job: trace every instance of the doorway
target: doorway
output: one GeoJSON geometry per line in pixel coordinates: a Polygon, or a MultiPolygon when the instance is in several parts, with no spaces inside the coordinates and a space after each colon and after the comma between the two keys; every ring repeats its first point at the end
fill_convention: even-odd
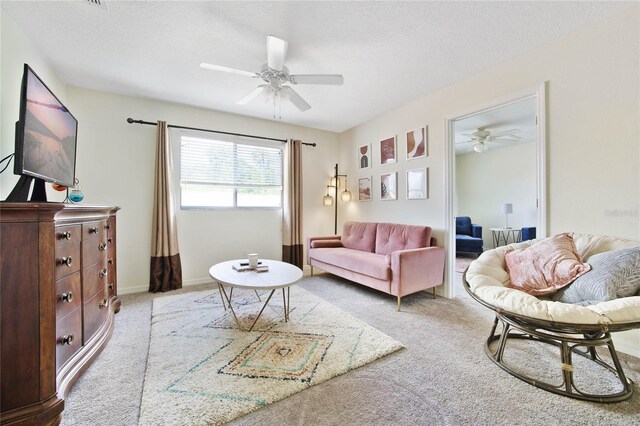
{"type": "Polygon", "coordinates": [[[445,167],[445,236],[447,245],[448,259],[445,275],[445,296],[450,298],[465,295],[464,289],[455,283],[461,276],[456,267],[456,227],[455,216],[474,211],[483,228],[482,237],[484,250],[492,249],[494,244],[491,228],[509,226],[504,222],[510,218],[501,213],[519,205],[518,221],[513,225],[535,227],[538,239],[547,235],[546,180],[546,138],[545,83],[537,86],[462,112],[445,117],[446,162],[445,167]],[[482,187],[481,179],[497,179],[501,172],[486,173],[493,168],[503,166],[505,173],[511,173],[515,179],[514,171],[518,169],[505,162],[513,161],[512,155],[533,156],[527,173],[536,175],[528,178],[529,199],[518,198],[519,194],[487,189],[482,187]],[[473,189],[486,199],[487,209],[481,209],[470,202],[460,203],[464,209],[460,211],[457,196],[458,177],[466,175],[460,170],[458,174],[456,156],[464,154],[468,151],[464,159],[465,167],[473,168],[471,175],[475,173],[480,177],[474,182],[467,182],[462,192],[472,193],[473,189]],[[533,109],[527,120],[536,120],[528,125],[525,119],[520,120],[517,115],[533,109]],[[517,145],[518,152],[498,149],[517,145]]]}

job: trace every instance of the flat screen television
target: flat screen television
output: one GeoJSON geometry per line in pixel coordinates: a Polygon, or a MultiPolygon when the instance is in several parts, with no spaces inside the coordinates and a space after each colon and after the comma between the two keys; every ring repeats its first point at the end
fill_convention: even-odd
{"type": "Polygon", "coordinates": [[[30,201],[46,201],[46,193],[44,189],[44,182],[49,182],[68,187],[74,186],[78,121],[31,68],[24,63],[21,91],[19,120],[16,124],[14,169],[14,173],[22,177],[6,201],[26,201],[32,179],[36,182],[30,201]]]}

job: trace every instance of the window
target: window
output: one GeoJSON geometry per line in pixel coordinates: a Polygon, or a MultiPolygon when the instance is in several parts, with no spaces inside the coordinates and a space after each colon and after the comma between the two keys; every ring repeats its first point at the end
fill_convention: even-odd
{"type": "Polygon", "coordinates": [[[180,137],[180,170],[181,208],[280,208],[282,196],[283,150],[281,146],[275,147],[271,144],[234,142],[213,138],[198,137],[184,134],[180,137]]]}

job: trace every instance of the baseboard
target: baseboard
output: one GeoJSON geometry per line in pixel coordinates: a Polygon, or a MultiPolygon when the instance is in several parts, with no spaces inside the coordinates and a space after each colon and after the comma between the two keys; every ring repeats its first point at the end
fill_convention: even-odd
{"type": "Polygon", "coordinates": [[[145,286],[141,286],[127,287],[118,288],[118,295],[124,295],[141,293],[145,293],[149,291],[149,287],[150,286],[146,285],[145,286]]]}
{"type": "Polygon", "coordinates": [[[640,331],[636,330],[624,331],[626,332],[613,333],[613,340],[617,351],[640,358],[640,331]]]}
{"type": "MultiPolygon", "coordinates": [[[[118,288],[118,295],[124,295],[140,293],[145,293],[149,291],[149,287],[147,284],[146,286],[142,286],[128,287],[118,288]]],[[[183,287],[187,287],[192,286],[204,284],[213,284],[213,280],[209,277],[204,278],[199,278],[187,280],[183,280],[183,287]]]]}
{"type": "Polygon", "coordinates": [[[198,278],[186,280],[183,280],[183,287],[187,287],[192,286],[204,284],[214,284],[214,283],[211,277],[204,277],[202,278],[198,278]]]}

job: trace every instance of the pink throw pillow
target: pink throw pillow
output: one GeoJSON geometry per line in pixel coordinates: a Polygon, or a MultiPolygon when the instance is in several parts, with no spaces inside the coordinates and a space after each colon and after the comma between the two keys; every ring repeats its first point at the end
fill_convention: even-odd
{"type": "Polygon", "coordinates": [[[571,234],[563,233],[545,239],[533,244],[525,249],[508,249],[505,255],[505,259],[511,282],[508,287],[518,289],[534,296],[549,295],[568,285],[576,279],[591,269],[590,265],[581,261],[571,234]]]}

